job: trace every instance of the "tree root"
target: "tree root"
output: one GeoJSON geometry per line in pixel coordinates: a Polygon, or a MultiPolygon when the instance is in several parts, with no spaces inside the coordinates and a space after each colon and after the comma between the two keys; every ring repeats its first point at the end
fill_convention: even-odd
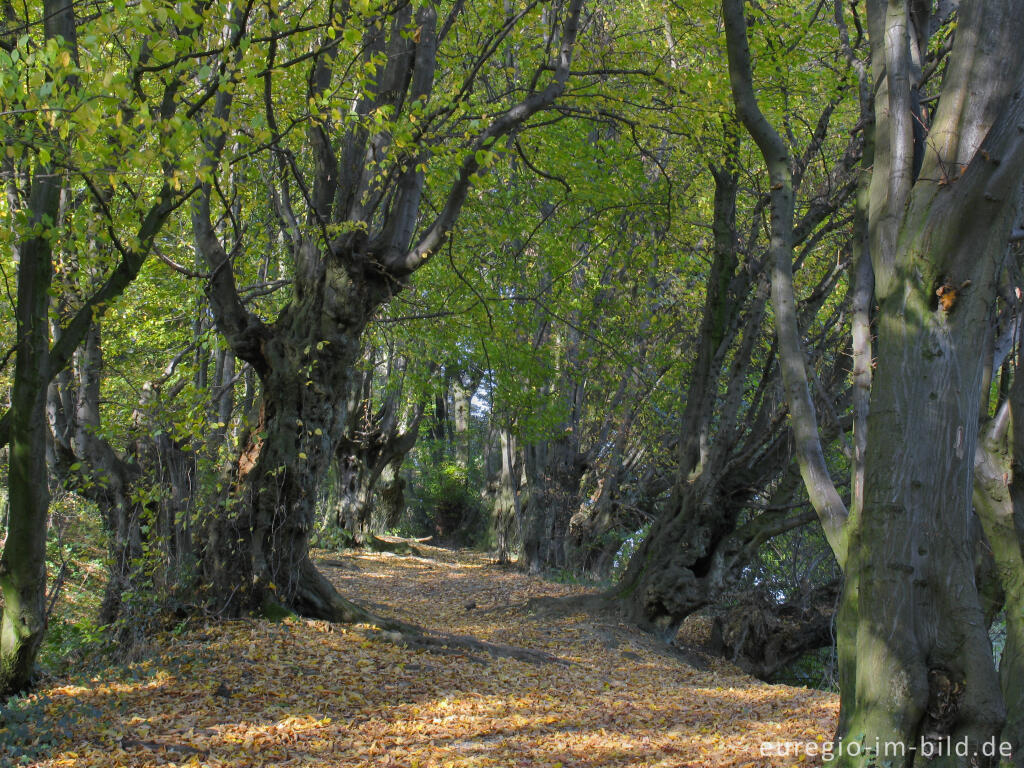
{"type": "MultiPolygon", "coordinates": [[[[570,666],[571,662],[549,653],[533,649],[486,642],[468,636],[440,634],[432,635],[421,632],[414,633],[376,630],[371,630],[366,636],[391,642],[431,653],[464,655],[464,651],[474,651],[488,654],[495,657],[510,658],[534,664],[556,664],[562,666],[570,666]]],[[[473,661],[484,662],[482,658],[468,654],[473,661]]]]}
{"type": "MultiPolygon", "coordinates": [[[[466,636],[441,634],[433,635],[414,625],[394,619],[383,618],[342,597],[327,579],[308,558],[301,567],[302,571],[301,588],[291,608],[303,617],[347,624],[367,624],[372,627],[365,633],[367,637],[380,639],[433,653],[456,654],[467,651],[484,653],[498,657],[512,658],[530,663],[569,665],[568,661],[543,651],[491,643],[466,636]]],[[[470,656],[479,662],[484,660],[470,656]]]]}
{"type": "MultiPolygon", "coordinates": [[[[596,618],[611,618],[624,621],[652,636],[657,642],[653,648],[659,654],[700,670],[708,670],[710,660],[715,656],[701,649],[678,643],[655,628],[646,627],[638,620],[629,616],[623,605],[617,600],[614,591],[590,594],[532,598],[527,604],[527,608],[539,616],[547,618],[558,618],[580,613],[596,618]]],[[[594,626],[596,639],[611,650],[617,648],[620,642],[614,635],[614,626],[604,630],[594,626]]]]}
{"type": "Polygon", "coordinates": [[[544,617],[563,617],[578,613],[584,613],[597,616],[616,614],[621,610],[612,596],[608,593],[568,595],[553,597],[538,597],[528,600],[526,606],[528,611],[544,617]]]}
{"type": "Polygon", "coordinates": [[[383,618],[341,596],[330,582],[307,557],[300,567],[301,571],[300,588],[289,607],[299,615],[307,618],[320,619],[336,623],[353,624],[369,624],[385,630],[401,632],[417,630],[413,626],[397,620],[383,618]]]}
{"type": "Polygon", "coordinates": [[[371,534],[363,538],[362,546],[368,550],[376,552],[386,552],[398,555],[409,555],[419,557],[424,557],[423,553],[406,540],[390,541],[371,534]]]}

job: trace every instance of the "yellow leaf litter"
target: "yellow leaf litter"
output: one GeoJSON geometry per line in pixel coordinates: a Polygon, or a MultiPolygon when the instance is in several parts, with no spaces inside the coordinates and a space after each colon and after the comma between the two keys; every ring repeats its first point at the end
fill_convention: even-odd
{"type": "Polygon", "coordinates": [[[281,623],[253,620],[218,623],[156,641],[149,659],[76,684],[52,684],[34,694],[44,700],[48,723],[73,723],[58,734],[47,759],[34,764],[48,767],[187,766],[390,766],[410,768],[474,767],[759,766],[821,765],[820,757],[806,755],[798,745],[826,743],[836,724],[837,697],[819,691],[763,684],[720,662],[698,671],[664,650],[653,639],[627,625],[581,614],[558,619],[529,613],[527,599],[583,591],[496,567],[485,556],[418,545],[425,557],[370,554],[328,555],[319,565],[344,595],[383,615],[418,624],[428,631],[469,636],[488,642],[546,651],[569,664],[535,663],[456,648],[447,653],[414,650],[365,634],[365,629],[291,618],[281,623]]]}

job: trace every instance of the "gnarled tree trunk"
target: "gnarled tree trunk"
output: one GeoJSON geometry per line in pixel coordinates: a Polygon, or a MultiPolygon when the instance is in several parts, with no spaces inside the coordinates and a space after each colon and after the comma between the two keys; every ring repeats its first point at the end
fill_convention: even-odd
{"type": "Polygon", "coordinates": [[[525,446],[525,475],[527,480],[528,496],[521,512],[520,525],[522,548],[521,567],[531,573],[540,573],[547,570],[566,567],[566,539],[570,519],[578,503],[580,483],[585,469],[575,441],[567,439],[558,439],[525,446]]]}
{"type": "MultiPolygon", "coordinates": [[[[347,402],[362,349],[360,338],[371,312],[388,294],[384,284],[359,285],[341,269],[323,270],[302,299],[294,300],[263,340],[256,368],[263,384],[260,419],[248,435],[237,463],[234,488],[222,513],[212,517],[207,536],[204,569],[214,589],[230,612],[258,610],[269,601],[282,603],[313,617],[333,618],[348,614],[343,602],[328,597],[332,591],[308,559],[308,539],[313,529],[315,492],[329,468],[337,445],[343,440],[347,419],[337,406],[347,402]]],[[[311,258],[312,243],[306,243],[300,252],[311,258]]]]}
{"type": "MultiPolygon", "coordinates": [[[[263,384],[261,418],[251,432],[235,468],[233,492],[225,510],[211,521],[204,562],[213,600],[229,612],[242,612],[279,602],[307,616],[339,620],[366,619],[367,614],[343,600],[310,561],[308,549],[318,488],[343,438],[348,417],[343,408],[352,390],[364,332],[373,312],[403,289],[411,275],[437,253],[458,217],[473,181],[486,171],[488,148],[556,101],[566,86],[583,0],[569,0],[564,7],[554,57],[544,65],[543,88],[532,88],[519,102],[501,104],[478,134],[467,140],[437,214],[425,224],[420,220],[425,181],[423,166],[432,159],[427,146],[396,147],[390,127],[374,128],[373,115],[404,119],[428,125],[441,37],[459,20],[461,5],[440,25],[435,5],[399,5],[386,19],[365,19],[357,54],[361,67],[376,67],[373,78],[351,110],[354,119],[335,124],[329,113],[307,123],[308,164],[289,162],[290,152],[275,146],[279,178],[271,197],[294,266],[293,296],[272,324],[258,319],[242,304],[229,255],[214,226],[214,183],[229,134],[219,128],[207,136],[207,155],[192,217],[199,249],[211,269],[210,295],[217,324],[238,358],[251,364],[263,384]],[[302,208],[291,197],[292,184],[308,191],[302,208]],[[302,178],[302,167],[312,168],[310,179],[302,178]]],[[[333,28],[310,63],[309,103],[328,101],[347,68],[337,58],[345,36],[333,28]]],[[[270,44],[264,76],[268,123],[277,132],[273,107],[275,43],[270,44]]],[[[223,94],[213,106],[213,123],[232,126],[231,95],[223,94]]],[[[480,53],[483,63],[499,48],[492,46],[480,53]]],[[[363,24],[362,16],[350,15],[344,23],[363,24]]],[[[513,31],[509,24],[498,35],[513,31]]]]}
{"type": "Polygon", "coordinates": [[[395,525],[403,507],[402,479],[398,472],[406,456],[415,444],[425,409],[423,402],[414,406],[403,424],[400,415],[406,359],[389,360],[387,392],[378,409],[373,407],[373,371],[362,374],[358,383],[358,394],[350,399],[348,419],[346,430],[336,449],[334,465],[334,506],[336,523],[360,545],[368,537],[395,525]],[[384,478],[386,485],[385,503],[390,507],[383,517],[393,522],[382,527],[375,507],[381,500],[375,493],[378,483],[384,478]]]}

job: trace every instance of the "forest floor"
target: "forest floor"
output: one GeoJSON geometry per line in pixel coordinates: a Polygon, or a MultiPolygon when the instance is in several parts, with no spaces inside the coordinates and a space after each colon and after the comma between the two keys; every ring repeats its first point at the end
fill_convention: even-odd
{"type": "Polygon", "coordinates": [[[783,766],[821,764],[817,757],[763,755],[762,743],[827,741],[835,726],[837,697],[820,691],[763,684],[718,661],[692,667],[651,638],[625,625],[584,615],[554,619],[529,612],[529,598],[577,593],[584,588],[553,583],[497,567],[483,555],[417,545],[424,557],[383,554],[324,554],[319,564],[344,594],[384,615],[417,624],[433,634],[469,636],[488,643],[545,652],[558,659],[524,660],[463,647],[412,650],[358,628],[290,618],[280,622],[250,620],[211,624],[156,639],[143,659],[76,679],[50,680],[0,721],[0,765],[77,766],[389,766],[418,767],[467,766],[598,768],[609,766],[783,766]],[[4,757],[4,738],[28,737],[30,750],[20,758],[4,757]]]}

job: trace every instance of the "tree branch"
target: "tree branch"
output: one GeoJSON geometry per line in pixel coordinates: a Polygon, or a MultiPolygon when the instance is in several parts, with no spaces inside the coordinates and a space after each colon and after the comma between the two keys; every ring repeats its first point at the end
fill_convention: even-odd
{"type": "Polygon", "coordinates": [[[822,447],[801,344],[794,297],[792,264],[793,244],[793,190],[790,152],[780,136],[761,112],[754,92],[743,0],[723,0],[723,6],[731,88],[738,115],[760,150],[768,169],[771,187],[771,214],[772,296],[784,387],[791,415],[795,447],[801,473],[811,502],[820,519],[827,538],[841,566],[845,562],[846,550],[845,524],[848,512],[829,473],[822,447]]]}

